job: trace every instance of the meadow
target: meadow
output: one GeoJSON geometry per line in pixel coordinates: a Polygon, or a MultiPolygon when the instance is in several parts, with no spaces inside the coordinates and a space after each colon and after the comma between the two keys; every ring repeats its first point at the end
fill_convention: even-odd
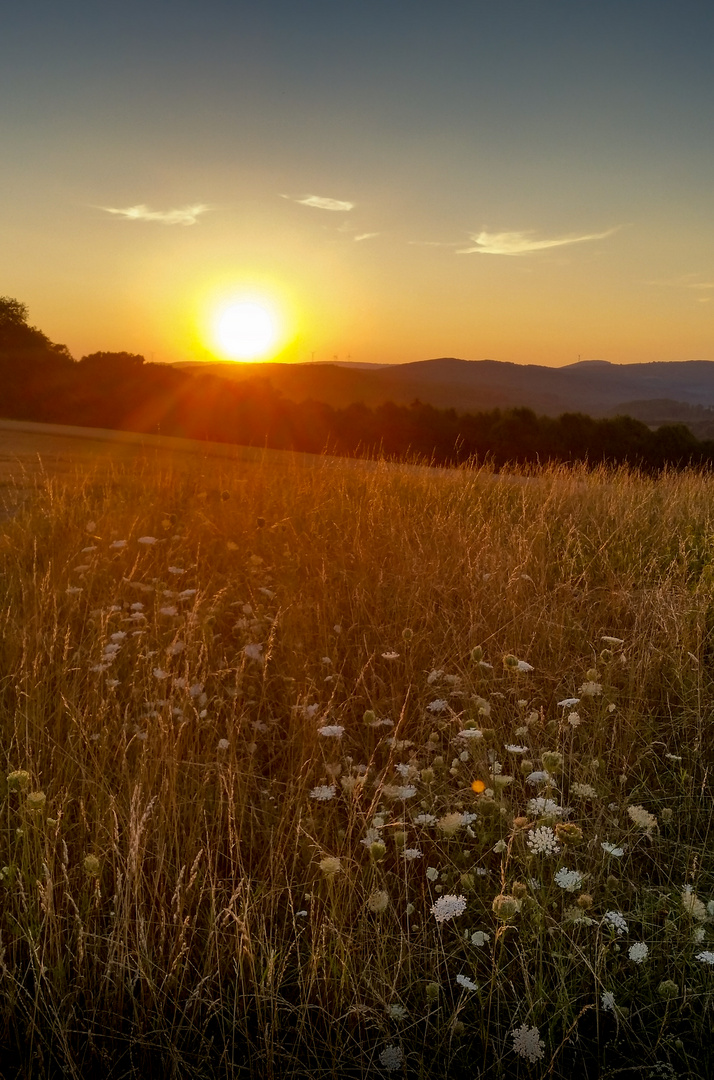
{"type": "Polygon", "coordinates": [[[691,470],[649,478],[624,470],[551,467],[520,476],[471,468],[447,472],[380,462],[298,461],[288,455],[237,461],[145,454],[24,475],[22,494],[0,527],[0,1011],[0,1076],[9,1077],[341,1078],[382,1077],[704,1077],[714,1072],[714,860],[711,780],[714,703],[714,478],[691,470]]]}

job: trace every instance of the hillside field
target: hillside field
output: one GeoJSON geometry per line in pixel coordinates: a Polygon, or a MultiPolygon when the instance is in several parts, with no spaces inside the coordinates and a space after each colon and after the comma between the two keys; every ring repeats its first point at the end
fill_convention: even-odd
{"type": "Polygon", "coordinates": [[[91,441],[7,429],[0,433],[0,1031],[1,1078],[289,1078],[704,1077],[714,1072],[714,870],[712,776],[714,617],[714,479],[691,470],[648,478],[623,470],[552,467],[517,476],[248,451],[224,455],[91,441]]]}

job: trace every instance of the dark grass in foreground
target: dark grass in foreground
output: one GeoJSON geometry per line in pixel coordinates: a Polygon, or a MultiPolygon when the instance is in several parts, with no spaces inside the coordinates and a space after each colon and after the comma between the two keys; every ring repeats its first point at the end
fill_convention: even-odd
{"type": "Polygon", "coordinates": [[[404,467],[288,466],[215,462],[215,473],[140,461],[43,481],[0,535],[0,813],[0,1037],[3,1077],[181,1077],[552,1076],[701,1077],[711,1072],[714,968],[711,765],[714,480],[687,472],[651,481],[625,472],[542,470],[525,483],[471,471],[443,475],[404,467]]]}

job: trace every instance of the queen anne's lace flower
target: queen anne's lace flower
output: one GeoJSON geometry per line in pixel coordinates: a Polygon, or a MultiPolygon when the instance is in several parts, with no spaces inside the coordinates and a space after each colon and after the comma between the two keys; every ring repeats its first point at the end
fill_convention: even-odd
{"type": "Polygon", "coordinates": [[[533,854],[549,856],[559,852],[560,848],[556,840],[555,834],[550,826],[541,826],[537,828],[529,830],[526,843],[528,847],[533,854]]]}
{"type": "Polygon", "coordinates": [[[635,963],[640,964],[644,962],[648,957],[649,953],[649,949],[646,943],[642,942],[638,942],[631,945],[628,951],[629,958],[635,963]]]}
{"type": "Polygon", "coordinates": [[[628,815],[634,823],[640,828],[648,832],[657,827],[657,818],[640,805],[629,805],[627,808],[628,815]]]}
{"type": "Polygon", "coordinates": [[[690,886],[684,888],[682,895],[682,905],[685,911],[696,921],[703,922],[707,920],[708,914],[707,906],[699,899],[690,886]]]}
{"type": "Polygon", "coordinates": [[[529,1027],[524,1025],[512,1032],[513,1045],[513,1049],[515,1053],[533,1063],[542,1059],[545,1046],[544,1042],[540,1038],[538,1027],[529,1027]]]}
{"type": "Polygon", "coordinates": [[[320,801],[328,801],[334,797],[336,793],[336,785],[321,785],[314,788],[310,791],[310,797],[315,800],[320,801]]]}
{"type": "Polygon", "coordinates": [[[456,982],[465,989],[471,991],[476,991],[478,988],[477,984],[463,974],[458,974],[456,977],[456,982]]]}
{"type": "Polygon", "coordinates": [[[404,1061],[404,1055],[402,1049],[398,1046],[394,1044],[388,1044],[380,1054],[379,1059],[383,1067],[389,1072],[401,1069],[404,1061]]]}
{"type": "Polygon", "coordinates": [[[445,896],[439,897],[431,907],[431,912],[439,923],[449,921],[453,918],[460,915],[465,911],[467,904],[465,897],[461,895],[446,894],[445,896]]]}
{"type": "Polygon", "coordinates": [[[604,914],[603,920],[607,926],[614,930],[618,936],[628,932],[628,925],[621,913],[613,911],[609,911],[604,914]]]}
{"type": "Polygon", "coordinates": [[[696,955],[696,959],[713,967],[714,967],[714,952],[708,950],[704,950],[696,955]]]}
{"type": "Polygon", "coordinates": [[[601,847],[606,853],[618,858],[624,856],[624,848],[620,847],[608,842],[602,842],[601,847]]]}
{"type": "Polygon", "coordinates": [[[614,994],[609,991],[603,991],[601,998],[601,1004],[604,1011],[616,1012],[616,1008],[614,994]]]}
{"type": "Polygon", "coordinates": [[[317,729],[319,734],[324,737],[341,739],[344,733],[344,726],[340,725],[325,725],[317,729]]]}
{"type": "Polygon", "coordinates": [[[568,892],[576,892],[581,888],[583,881],[583,876],[578,870],[570,870],[565,867],[561,867],[554,876],[555,883],[562,889],[568,892]]]}
{"type": "Polygon", "coordinates": [[[529,800],[527,806],[529,815],[544,817],[555,817],[559,818],[565,816],[569,813],[569,809],[561,806],[552,799],[541,797],[537,797],[529,800]]]}

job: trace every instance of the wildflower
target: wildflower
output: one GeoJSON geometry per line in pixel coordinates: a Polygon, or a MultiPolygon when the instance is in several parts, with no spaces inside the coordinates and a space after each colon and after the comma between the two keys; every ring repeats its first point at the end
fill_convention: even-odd
{"type": "Polygon", "coordinates": [[[372,842],[369,846],[369,851],[370,857],[373,861],[378,862],[384,858],[386,854],[386,846],[381,840],[372,842]]]}
{"type": "Polygon", "coordinates": [[[657,992],[660,997],[665,1000],[675,1000],[679,995],[679,988],[673,980],[662,980],[657,987],[657,992]]]}
{"type": "Polygon", "coordinates": [[[568,722],[571,727],[576,727],[580,725],[581,721],[580,715],[574,711],[569,714],[567,718],[568,722]]]}
{"type": "Polygon", "coordinates": [[[330,801],[336,794],[336,785],[318,785],[310,791],[310,798],[311,798],[317,801],[330,801]]]}
{"type": "Polygon", "coordinates": [[[437,829],[441,832],[448,836],[454,835],[464,823],[463,814],[459,812],[453,812],[445,815],[437,821],[437,829]]]}
{"type": "Polygon", "coordinates": [[[524,1025],[512,1032],[513,1046],[514,1052],[526,1059],[531,1063],[542,1060],[545,1043],[540,1038],[538,1027],[528,1027],[524,1025]]]}
{"type": "Polygon", "coordinates": [[[91,520],[87,522],[85,528],[86,532],[92,534],[96,532],[97,525],[95,521],[91,520]]]}
{"type": "Polygon", "coordinates": [[[600,640],[606,644],[615,646],[624,644],[624,640],[617,637],[603,635],[600,640]]]}
{"type": "Polygon", "coordinates": [[[685,888],[682,894],[682,905],[686,913],[698,922],[706,922],[708,915],[707,906],[695,895],[690,886],[685,888]]]}
{"type": "Polygon", "coordinates": [[[382,653],[382,658],[386,660],[391,661],[398,659],[400,654],[396,652],[392,651],[387,651],[389,652],[382,653]]]}
{"type": "Polygon", "coordinates": [[[181,640],[177,640],[169,645],[166,650],[167,656],[175,656],[179,654],[184,651],[185,647],[185,643],[181,640]]]}
{"type": "Polygon", "coordinates": [[[150,546],[157,542],[157,538],[150,536],[145,536],[138,538],[138,543],[143,545],[150,546]]]}
{"type": "Polygon", "coordinates": [[[483,731],[477,728],[466,728],[461,730],[457,733],[457,737],[468,740],[478,740],[483,738],[483,731]]]}
{"type": "Polygon", "coordinates": [[[634,962],[641,965],[648,957],[649,953],[649,949],[646,943],[642,942],[638,942],[631,945],[628,951],[629,958],[634,962]]]}
{"type": "Polygon", "coordinates": [[[76,595],[80,594],[83,590],[81,587],[73,586],[68,586],[65,591],[69,595],[76,595]]]}
{"type": "Polygon", "coordinates": [[[10,772],[6,777],[8,785],[11,790],[20,790],[26,788],[29,784],[31,779],[30,774],[27,770],[21,769],[10,772]]]}
{"type": "Polygon", "coordinates": [[[244,655],[249,659],[255,660],[261,662],[263,661],[262,653],[264,645],[256,643],[245,645],[243,651],[244,655]]]}
{"type": "Polygon", "coordinates": [[[333,877],[340,873],[342,869],[341,861],[338,857],[330,856],[326,856],[320,861],[319,865],[320,869],[328,879],[333,877]]]}
{"type": "Polygon", "coordinates": [[[714,967],[714,952],[708,950],[704,950],[696,955],[696,959],[713,967],[714,967]]]}
{"type": "Polygon", "coordinates": [[[541,826],[535,829],[529,830],[528,837],[526,842],[529,849],[533,854],[548,856],[559,853],[560,848],[556,841],[555,834],[550,826],[541,826]]]}
{"type": "Polygon", "coordinates": [[[591,785],[580,783],[574,783],[570,785],[570,793],[578,797],[593,800],[598,798],[597,793],[591,785]]]}
{"type": "Polygon", "coordinates": [[[560,700],[557,704],[559,707],[566,708],[571,708],[578,704],[581,699],[576,697],[571,697],[560,700]]]}
{"type": "Polygon", "coordinates": [[[168,566],[168,572],[173,575],[178,576],[182,575],[186,572],[184,569],[174,566],[168,566]]]}
{"type": "Polygon", "coordinates": [[[505,894],[499,894],[494,899],[492,903],[492,910],[495,916],[502,921],[507,922],[516,915],[520,907],[520,903],[515,897],[505,894]]]}
{"type": "Polygon", "coordinates": [[[628,924],[620,912],[611,911],[604,913],[603,922],[619,936],[628,932],[628,924]]]}
{"type": "Polygon", "coordinates": [[[388,1014],[391,1019],[400,1020],[406,1019],[408,1012],[404,1006],[400,1004],[393,1004],[389,1006],[388,1014]]]}
{"type": "Polygon", "coordinates": [[[616,1012],[616,1006],[613,992],[607,991],[603,991],[601,998],[601,1004],[604,1011],[608,1011],[614,1013],[616,1012]]]}
{"type": "Polygon", "coordinates": [[[395,1071],[402,1068],[404,1061],[404,1055],[402,1049],[398,1046],[394,1044],[388,1044],[386,1048],[379,1054],[379,1059],[383,1067],[389,1072],[395,1071]]]}
{"type": "Polygon", "coordinates": [[[505,744],[505,748],[507,752],[514,754],[524,754],[528,752],[528,748],[524,746],[512,744],[505,744]]]}
{"type": "Polygon", "coordinates": [[[439,876],[439,872],[436,867],[428,866],[426,872],[426,876],[429,881],[433,882],[437,881],[439,876]]]}
{"type": "Polygon", "coordinates": [[[601,848],[608,854],[614,857],[619,858],[624,855],[624,848],[620,847],[608,842],[601,842],[601,848]]]}
{"type": "Polygon", "coordinates": [[[471,787],[475,794],[481,794],[485,791],[486,787],[485,783],[481,779],[477,779],[472,782],[471,787]]]}
{"type": "Polygon", "coordinates": [[[565,867],[561,867],[554,876],[555,883],[562,889],[568,892],[576,892],[581,888],[583,881],[583,876],[578,870],[570,870],[565,867]]]}
{"type": "Polygon", "coordinates": [[[159,614],[165,616],[169,617],[173,617],[178,614],[178,610],[174,605],[170,605],[159,608],[159,614]]]}
{"type": "Polygon", "coordinates": [[[427,710],[433,713],[440,713],[448,708],[448,704],[446,700],[442,699],[435,699],[427,706],[427,710]]]}
{"type": "Polygon", "coordinates": [[[230,744],[228,739],[220,738],[217,745],[219,751],[225,751],[229,749],[230,744]]]}
{"type": "Polygon", "coordinates": [[[657,828],[657,818],[646,810],[640,805],[629,805],[627,808],[628,815],[635,824],[646,832],[651,833],[652,829],[657,828]]]}
{"type": "Polygon", "coordinates": [[[592,697],[602,695],[602,685],[598,682],[591,680],[587,680],[579,688],[581,694],[585,696],[590,696],[592,697]]]}
{"type": "Polygon", "coordinates": [[[560,806],[554,800],[542,797],[537,797],[529,800],[527,806],[529,815],[540,817],[549,817],[553,818],[562,817],[569,813],[568,809],[560,806]]]}
{"type": "Polygon", "coordinates": [[[94,854],[89,854],[84,858],[83,865],[84,871],[91,877],[99,877],[101,869],[101,864],[99,859],[94,854]]]}
{"type": "Polygon", "coordinates": [[[37,791],[31,792],[27,795],[26,802],[27,809],[31,812],[38,812],[42,810],[46,803],[46,795],[43,791],[39,790],[37,791]]]}
{"type": "Polygon", "coordinates": [[[318,728],[318,733],[324,737],[341,739],[344,733],[345,728],[341,725],[326,725],[318,728]]]}
{"type": "Polygon", "coordinates": [[[402,852],[402,856],[405,860],[410,861],[414,861],[418,859],[422,858],[423,853],[419,849],[415,848],[405,848],[402,852]]]}
{"type": "Polygon", "coordinates": [[[124,540],[115,540],[110,544],[110,548],[116,550],[120,550],[126,547],[128,541],[124,540]]]}
{"type": "Polygon", "coordinates": [[[474,991],[478,990],[477,984],[463,974],[458,974],[456,977],[456,982],[463,988],[470,991],[474,991]]]}
{"type": "Polygon", "coordinates": [[[490,941],[490,935],[482,931],[476,931],[472,933],[470,940],[472,944],[478,947],[482,947],[490,941]]]}
{"type": "Polygon", "coordinates": [[[544,770],[536,770],[529,773],[526,777],[526,782],[533,786],[543,783],[551,783],[552,777],[550,773],[544,770]]]}
{"type": "Polygon", "coordinates": [[[413,786],[384,785],[382,789],[383,795],[388,798],[404,801],[417,795],[417,789],[413,786]]]}
{"type": "Polygon", "coordinates": [[[434,982],[428,982],[425,988],[426,1000],[432,1004],[438,1001],[440,989],[439,983],[434,982]]]}
{"type": "Polygon", "coordinates": [[[502,839],[495,844],[492,850],[495,854],[500,854],[507,850],[507,843],[502,839]]]}
{"type": "Polygon", "coordinates": [[[435,824],[437,819],[436,819],[435,815],[427,813],[423,813],[416,816],[413,820],[414,824],[419,825],[430,826],[435,824]]]}
{"type": "Polygon", "coordinates": [[[449,921],[453,918],[460,915],[465,911],[467,904],[465,897],[461,895],[446,894],[442,896],[432,905],[430,910],[438,923],[449,921]]]}
{"type": "Polygon", "coordinates": [[[383,890],[374,890],[369,896],[366,903],[369,910],[376,914],[380,914],[384,913],[389,905],[389,896],[387,892],[383,890]]]}
{"type": "Polygon", "coordinates": [[[546,751],[541,755],[543,767],[550,773],[556,773],[561,771],[563,766],[563,755],[556,751],[546,751]]]}

